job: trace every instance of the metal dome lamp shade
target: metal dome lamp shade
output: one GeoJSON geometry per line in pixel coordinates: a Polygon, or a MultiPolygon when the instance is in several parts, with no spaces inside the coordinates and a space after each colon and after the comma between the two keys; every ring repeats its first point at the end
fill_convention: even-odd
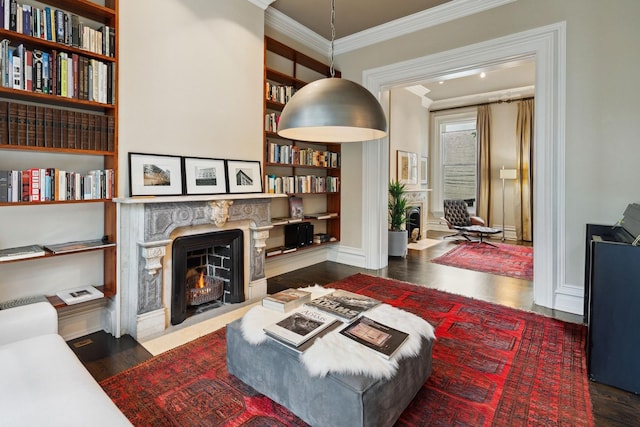
{"type": "Polygon", "coordinates": [[[285,106],[281,115],[278,126],[278,134],[285,138],[304,141],[327,142],[352,142],[372,140],[384,137],[387,132],[387,124],[385,115],[379,102],[367,89],[352,81],[334,77],[333,60],[333,47],[335,36],[334,18],[335,14],[334,0],[331,0],[331,26],[332,32],[330,77],[318,80],[308,84],[298,91],[285,106]]]}

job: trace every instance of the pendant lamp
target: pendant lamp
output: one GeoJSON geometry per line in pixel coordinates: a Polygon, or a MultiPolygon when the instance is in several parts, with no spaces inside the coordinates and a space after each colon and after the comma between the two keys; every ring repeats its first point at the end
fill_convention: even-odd
{"type": "Polygon", "coordinates": [[[318,80],[308,84],[294,94],[290,101],[284,106],[278,125],[278,134],[285,138],[304,141],[321,142],[352,142],[372,140],[384,137],[387,132],[387,121],[383,110],[380,104],[373,94],[360,85],[350,80],[334,77],[333,59],[335,34],[335,0],[331,0],[331,31],[332,31],[330,77],[318,80]]]}

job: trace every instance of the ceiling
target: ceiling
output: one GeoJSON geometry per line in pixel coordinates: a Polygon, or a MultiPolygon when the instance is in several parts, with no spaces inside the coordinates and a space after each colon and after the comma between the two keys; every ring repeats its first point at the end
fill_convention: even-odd
{"type": "MultiPolygon", "coordinates": [[[[335,19],[336,39],[344,37],[387,23],[396,19],[401,18],[450,2],[450,0],[335,0],[335,19]]],[[[331,0],[275,0],[270,6],[328,40],[331,40],[331,0]]]]}
{"type": "MultiPolygon", "coordinates": [[[[434,81],[424,82],[412,88],[414,93],[425,96],[429,102],[434,101],[433,108],[446,108],[461,104],[472,104],[513,97],[531,96],[535,82],[535,62],[531,60],[514,62],[477,70],[463,75],[446,76],[434,81]],[[480,72],[487,74],[484,78],[479,77],[480,72]],[[526,87],[526,90],[513,90],[526,87]]],[[[335,13],[336,41],[348,36],[358,36],[358,33],[375,28],[383,28],[392,21],[423,12],[431,13],[442,12],[444,8],[459,7],[468,10],[472,9],[468,0],[375,0],[335,0],[335,13]]],[[[303,26],[327,40],[331,40],[331,31],[330,20],[331,0],[275,0],[269,6],[293,21],[303,26]]]]}

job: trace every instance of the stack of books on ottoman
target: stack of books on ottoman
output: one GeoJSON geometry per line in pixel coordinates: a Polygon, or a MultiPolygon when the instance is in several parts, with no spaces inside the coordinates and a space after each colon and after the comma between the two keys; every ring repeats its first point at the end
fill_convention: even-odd
{"type": "Polygon", "coordinates": [[[385,325],[366,316],[366,312],[380,304],[379,300],[362,295],[342,290],[337,290],[329,294],[313,299],[310,292],[294,289],[289,289],[263,298],[263,306],[283,312],[292,312],[287,317],[275,323],[266,326],[262,329],[271,338],[301,353],[314,343],[315,339],[335,329],[341,328],[339,332],[346,337],[374,351],[379,355],[387,359],[391,358],[408,337],[407,333],[385,325]]]}

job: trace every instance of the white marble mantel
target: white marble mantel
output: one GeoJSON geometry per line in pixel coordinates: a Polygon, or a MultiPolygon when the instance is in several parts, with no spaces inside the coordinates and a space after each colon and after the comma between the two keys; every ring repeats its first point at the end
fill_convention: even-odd
{"type": "Polygon", "coordinates": [[[118,223],[118,260],[120,307],[120,334],[129,334],[140,340],[162,333],[170,326],[172,277],[172,253],[173,241],[177,237],[239,228],[243,233],[244,271],[244,293],[247,300],[259,298],[266,295],[266,280],[264,269],[266,240],[272,227],[270,210],[272,199],[287,195],[256,193],[248,194],[161,196],[116,198],[118,223]]]}
{"type": "Polygon", "coordinates": [[[431,189],[407,189],[405,191],[407,202],[407,207],[417,206],[420,207],[421,215],[420,214],[421,224],[419,225],[420,229],[420,239],[425,239],[427,234],[428,214],[428,198],[429,194],[427,194],[433,190],[431,189]]]}

